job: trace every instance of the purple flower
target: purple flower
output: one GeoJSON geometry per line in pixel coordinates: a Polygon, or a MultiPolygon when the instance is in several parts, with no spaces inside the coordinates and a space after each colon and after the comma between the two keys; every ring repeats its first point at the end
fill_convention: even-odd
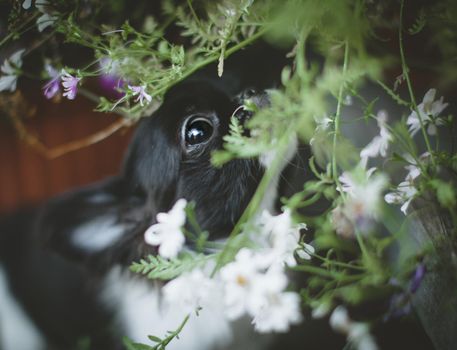
{"type": "Polygon", "coordinates": [[[425,264],[421,263],[417,266],[417,267],[410,283],[410,291],[411,293],[415,293],[418,289],[421,284],[426,273],[426,268],[425,264]]]}
{"type": "Polygon", "coordinates": [[[77,91],[77,86],[81,78],[74,77],[70,74],[64,70],[63,69],[61,73],[62,81],[62,85],[64,88],[64,92],[63,96],[68,98],[68,99],[72,100],[75,98],[77,91]]]}
{"type": "Polygon", "coordinates": [[[117,98],[121,98],[126,94],[123,92],[119,90],[124,87],[125,83],[123,79],[118,76],[109,74],[104,74],[99,77],[100,86],[101,86],[103,90],[117,98]]]}
{"type": "Polygon", "coordinates": [[[140,102],[140,105],[143,106],[143,104],[144,98],[147,102],[148,105],[152,100],[152,99],[151,95],[147,94],[145,91],[146,86],[145,85],[141,86],[132,86],[128,85],[128,88],[133,92],[132,95],[137,97],[135,101],[136,102],[140,102]]]}
{"type": "Polygon", "coordinates": [[[112,95],[116,98],[122,98],[126,93],[122,91],[127,82],[119,76],[119,63],[116,61],[114,61],[108,57],[104,57],[99,60],[99,65],[102,70],[103,74],[99,78],[100,85],[104,91],[112,95]]]}
{"type": "Polygon", "coordinates": [[[43,86],[44,94],[47,99],[49,99],[53,98],[56,94],[60,92],[60,77],[61,79],[59,72],[50,65],[48,63],[45,67],[45,68],[48,74],[51,79],[43,86]]]}

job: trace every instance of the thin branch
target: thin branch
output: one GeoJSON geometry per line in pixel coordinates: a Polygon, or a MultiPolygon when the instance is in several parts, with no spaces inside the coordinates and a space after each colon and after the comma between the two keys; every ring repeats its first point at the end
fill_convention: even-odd
{"type": "Polygon", "coordinates": [[[13,125],[20,137],[24,141],[41,155],[50,160],[60,157],[67,154],[87,147],[102,141],[106,139],[118,131],[123,128],[132,126],[134,122],[133,120],[123,118],[113,123],[107,127],[95,133],[80,139],[63,144],[56,147],[50,148],[44,145],[42,141],[36,136],[30,133],[19,118],[12,118],[13,125]]]}

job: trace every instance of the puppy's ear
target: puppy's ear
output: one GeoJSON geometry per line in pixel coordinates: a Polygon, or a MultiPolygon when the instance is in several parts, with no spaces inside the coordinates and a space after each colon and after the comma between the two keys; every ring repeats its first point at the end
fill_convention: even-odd
{"type": "Polygon", "coordinates": [[[111,250],[125,240],[134,239],[138,232],[151,218],[143,212],[145,199],[140,193],[133,193],[123,178],[115,177],[102,183],[77,191],[68,193],[51,200],[43,209],[37,223],[36,237],[39,242],[43,242],[53,250],[69,258],[79,260],[86,260],[111,250]]]}

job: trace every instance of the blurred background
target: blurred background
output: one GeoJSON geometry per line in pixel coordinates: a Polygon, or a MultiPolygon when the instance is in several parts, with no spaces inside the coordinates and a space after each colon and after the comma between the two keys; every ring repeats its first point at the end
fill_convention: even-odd
{"type": "MultiPolygon", "coordinates": [[[[93,112],[94,104],[82,96],[77,96],[74,101],[62,100],[58,101],[48,100],[41,94],[41,87],[37,84],[27,84],[20,92],[16,92],[12,100],[21,106],[20,110],[25,112],[27,117],[17,125],[9,118],[0,118],[0,213],[10,212],[19,207],[36,204],[52,196],[72,188],[96,181],[117,173],[120,168],[122,158],[134,128],[123,128],[97,143],[86,142],[88,137],[102,133],[117,123],[121,117],[115,115],[93,112]],[[48,158],[41,145],[45,146],[50,152],[75,142],[82,142],[80,149],[62,155],[53,159],[48,158]],[[18,130],[20,126],[26,129],[27,135],[18,130]],[[36,138],[41,144],[30,143],[36,138]]],[[[8,103],[1,95],[0,104],[8,103]]]]}

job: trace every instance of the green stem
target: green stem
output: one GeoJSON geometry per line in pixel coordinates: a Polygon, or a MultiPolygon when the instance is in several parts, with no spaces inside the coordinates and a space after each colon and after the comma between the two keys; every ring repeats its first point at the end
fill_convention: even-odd
{"type": "Polygon", "coordinates": [[[331,260],[321,256],[317,254],[311,253],[310,255],[326,263],[327,264],[337,266],[339,267],[352,269],[364,271],[366,270],[364,267],[336,261],[331,260]]]}
{"type": "Polygon", "coordinates": [[[308,273],[320,276],[324,278],[328,278],[333,280],[337,280],[345,282],[350,281],[354,281],[362,279],[365,275],[364,273],[355,275],[347,275],[339,272],[331,271],[318,267],[310,265],[298,265],[290,268],[291,270],[296,271],[308,273]]]}
{"type": "Polygon", "coordinates": [[[228,237],[226,245],[219,255],[215,268],[212,273],[213,276],[220,267],[235,256],[239,248],[239,242],[234,242],[235,237],[241,232],[241,229],[244,224],[249,218],[253,218],[258,211],[266,191],[271,184],[274,178],[281,170],[281,166],[284,161],[284,155],[286,154],[293,128],[291,126],[286,131],[278,143],[276,150],[276,154],[271,166],[269,166],[262,178],[255,193],[241,217],[228,237]]]}
{"type": "MultiPolygon", "coordinates": [[[[340,87],[338,95],[337,107],[334,119],[334,132],[333,139],[332,162],[332,175],[337,188],[341,188],[338,177],[337,158],[336,153],[338,140],[338,136],[340,132],[340,127],[341,111],[343,102],[343,95],[345,88],[345,83],[343,82],[340,87]]],[[[347,39],[345,42],[344,56],[343,67],[343,80],[346,74],[348,66],[349,54],[349,47],[347,39]]],[[[343,193],[342,191],[339,192],[343,193]]]]}
{"type": "MultiPolygon", "coordinates": [[[[218,59],[220,55],[218,53],[207,58],[196,64],[190,68],[178,78],[174,81],[159,89],[152,93],[151,96],[154,97],[159,95],[163,93],[170,88],[188,77],[197,71],[209,64],[212,63],[218,59]]],[[[250,37],[226,50],[224,57],[226,58],[232,54],[236,52],[255,41],[265,34],[266,30],[265,29],[256,33],[250,37]]]]}
{"type": "Polygon", "coordinates": [[[400,10],[399,27],[399,45],[401,61],[403,75],[407,84],[409,94],[414,111],[416,112],[420,123],[421,129],[426,145],[428,151],[432,160],[433,165],[436,165],[431,146],[426,130],[419,111],[417,105],[413,91],[411,81],[409,75],[409,70],[406,61],[404,51],[402,31],[403,25],[403,20],[404,0],[401,0],[400,10]]]}
{"type": "Polygon", "coordinates": [[[164,339],[160,345],[162,346],[157,349],[165,349],[165,348],[174,338],[178,337],[181,332],[188,321],[190,317],[190,314],[188,314],[183,321],[179,327],[174,331],[166,338],[164,339]]]}

